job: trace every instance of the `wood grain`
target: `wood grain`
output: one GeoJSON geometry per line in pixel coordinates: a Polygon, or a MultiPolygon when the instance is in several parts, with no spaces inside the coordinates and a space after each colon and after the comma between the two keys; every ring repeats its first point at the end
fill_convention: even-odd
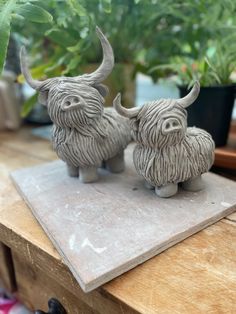
{"type": "Polygon", "coordinates": [[[13,156],[14,152],[16,157],[19,152],[26,155],[29,157],[37,159],[39,161],[47,161],[52,160],[57,158],[56,153],[52,149],[52,145],[49,141],[33,136],[30,132],[30,128],[23,128],[16,132],[0,132],[0,147],[4,149],[7,148],[11,150],[13,156]]]}
{"type": "Polygon", "coordinates": [[[215,149],[215,159],[214,166],[222,167],[228,169],[236,169],[236,121],[232,121],[228,140],[227,145],[223,147],[219,147],[215,149]]]}
{"type": "MultiPolygon", "coordinates": [[[[54,279],[74,295],[79,298],[90,307],[101,313],[108,314],[123,314],[121,313],[133,314],[138,313],[126,305],[121,301],[101,290],[86,294],[81,289],[69,269],[62,261],[58,253],[44,232],[31,213],[31,212],[14,187],[9,177],[9,172],[22,166],[36,165],[42,163],[42,159],[23,149],[15,151],[8,147],[12,135],[16,143],[19,135],[19,142],[24,143],[26,137],[31,139],[32,136],[25,132],[11,133],[6,133],[6,138],[0,133],[1,140],[0,145],[0,210],[0,240],[22,256],[26,262],[30,260],[32,264],[37,270],[54,279]]],[[[33,137],[31,151],[36,151],[34,146],[39,142],[45,142],[45,147],[41,152],[47,160],[53,159],[51,148],[48,144],[48,141],[38,139],[33,137]]]]}
{"type": "Polygon", "coordinates": [[[67,290],[58,284],[57,281],[47,276],[48,275],[36,268],[21,255],[20,252],[13,252],[14,265],[16,274],[17,285],[18,287],[17,296],[30,310],[34,311],[38,309],[43,310],[47,313],[48,307],[48,302],[49,298],[55,298],[59,300],[66,310],[68,314],[94,314],[99,313],[91,308],[80,300],[67,290]]]}
{"type": "Polygon", "coordinates": [[[15,277],[11,252],[10,248],[0,242],[0,274],[1,286],[2,286],[9,292],[15,292],[16,288],[15,277]]]}
{"type": "Polygon", "coordinates": [[[208,313],[236,313],[236,258],[235,254],[236,250],[236,227],[221,221],[187,239],[142,265],[107,284],[104,288],[112,294],[114,294],[124,301],[140,311],[140,313],[159,314],[166,314],[179,313],[183,314],[208,313]]]}
{"type": "Polygon", "coordinates": [[[236,150],[231,149],[227,148],[218,148],[216,149],[215,150],[215,160],[214,165],[220,167],[228,168],[232,169],[236,169],[236,150]]]}
{"type": "MultiPolygon", "coordinates": [[[[211,314],[222,314],[235,313],[236,296],[235,279],[236,259],[235,240],[236,224],[230,218],[236,218],[234,214],[187,239],[107,284],[101,288],[86,294],[82,292],[71,273],[62,261],[54,247],[25,204],[21,199],[11,182],[7,179],[9,171],[22,167],[41,163],[42,159],[30,156],[40,142],[41,155],[48,160],[55,158],[48,142],[35,138],[28,134],[30,130],[26,129],[18,133],[6,132],[0,132],[0,148],[5,148],[0,151],[0,203],[3,199],[0,208],[0,240],[7,244],[18,253],[27,261],[31,258],[32,263],[36,266],[37,271],[54,280],[88,305],[99,312],[108,314],[119,313],[168,313],[195,314],[203,313],[202,308],[207,308],[211,314]],[[21,152],[17,151],[17,155],[11,140],[17,144],[21,152]],[[30,147],[30,151],[24,150],[25,145],[30,147]],[[8,148],[6,156],[4,150],[8,148]]],[[[28,294],[25,294],[24,301],[29,303],[28,294]]]]}

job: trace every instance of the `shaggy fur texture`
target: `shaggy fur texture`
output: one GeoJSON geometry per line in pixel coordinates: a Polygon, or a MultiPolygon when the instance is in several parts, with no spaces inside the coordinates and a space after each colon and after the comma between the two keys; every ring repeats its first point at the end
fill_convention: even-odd
{"type": "Polygon", "coordinates": [[[100,166],[103,161],[107,161],[106,165],[109,170],[115,172],[120,172],[124,170],[123,150],[131,140],[131,134],[128,119],[121,117],[114,111],[104,110],[104,98],[108,92],[108,88],[101,83],[108,77],[114,66],[114,56],[112,48],[109,42],[100,29],[96,26],[96,32],[101,44],[103,52],[103,59],[101,64],[94,72],[73,77],[59,77],[51,78],[41,81],[33,79],[28,67],[26,57],[26,52],[23,46],[21,50],[21,67],[23,75],[30,86],[39,92],[39,102],[47,107],[49,115],[54,123],[53,134],[53,146],[60,158],[67,163],[69,176],[80,176],[81,182],[92,182],[97,180],[96,168],[100,166]]]}
{"type": "Polygon", "coordinates": [[[65,83],[55,85],[49,90],[47,104],[49,115],[54,123],[53,134],[53,146],[60,159],[76,167],[101,166],[101,163],[117,155],[123,151],[131,139],[130,127],[127,119],[120,116],[112,109],[103,109],[104,99],[95,87],[75,82],[65,83]]]}
{"type": "Polygon", "coordinates": [[[135,166],[138,173],[144,177],[146,181],[152,185],[157,187],[164,186],[170,183],[176,183],[183,182],[191,178],[196,177],[209,170],[213,163],[214,159],[214,143],[210,135],[204,130],[197,128],[187,128],[187,112],[176,100],[168,99],[149,102],[143,106],[136,117],[130,120],[134,137],[138,144],[135,148],[133,157],[135,166]],[[173,118],[178,120],[180,126],[178,130],[166,134],[163,129],[164,123],[168,118],[173,118]]]}

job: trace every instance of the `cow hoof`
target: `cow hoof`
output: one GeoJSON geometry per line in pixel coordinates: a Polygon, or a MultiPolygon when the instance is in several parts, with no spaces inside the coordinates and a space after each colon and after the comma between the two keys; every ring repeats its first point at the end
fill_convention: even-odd
{"type": "Polygon", "coordinates": [[[80,168],[79,171],[79,178],[80,182],[85,183],[90,183],[94,182],[98,180],[97,167],[88,167],[84,168],[80,168]]]}
{"type": "Polygon", "coordinates": [[[124,153],[122,150],[122,152],[112,158],[107,160],[106,162],[106,166],[107,170],[108,170],[113,173],[119,173],[124,171],[125,167],[124,157],[124,153]]]}
{"type": "Polygon", "coordinates": [[[204,184],[202,180],[201,176],[201,175],[194,178],[192,178],[182,183],[181,185],[183,189],[188,191],[195,192],[199,191],[203,189],[204,189],[204,184]]]}
{"type": "Polygon", "coordinates": [[[146,180],[144,184],[147,189],[151,190],[155,189],[155,186],[152,185],[148,182],[146,180]]]}
{"type": "Polygon", "coordinates": [[[78,177],[79,175],[79,168],[72,165],[67,164],[67,172],[70,177],[78,177]]]}
{"type": "Polygon", "coordinates": [[[159,187],[155,187],[155,192],[159,197],[164,198],[168,198],[176,194],[178,190],[178,185],[176,184],[171,183],[165,186],[159,187]]]}

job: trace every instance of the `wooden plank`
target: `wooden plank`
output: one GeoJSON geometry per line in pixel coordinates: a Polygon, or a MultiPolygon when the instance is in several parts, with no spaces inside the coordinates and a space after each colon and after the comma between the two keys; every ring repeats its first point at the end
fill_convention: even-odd
{"type": "Polygon", "coordinates": [[[10,248],[6,246],[2,243],[0,241],[0,279],[1,283],[5,289],[9,292],[15,292],[16,288],[15,277],[11,252],[10,248]]]}
{"type": "Polygon", "coordinates": [[[28,261],[22,256],[20,252],[13,252],[14,265],[15,269],[18,290],[16,295],[29,309],[34,311],[38,309],[48,312],[48,300],[53,297],[60,301],[64,307],[68,314],[94,314],[98,313],[83,302],[77,298],[71,293],[60,285],[46,274],[36,268],[28,261]]]}
{"type": "Polygon", "coordinates": [[[235,226],[236,228],[236,212],[232,214],[227,216],[223,221],[230,224],[235,226]]]}
{"type": "Polygon", "coordinates": [[[43,161],[57,159],[56,153],[52,150],[52,146],[50,141],[35,137],[36,136],[32,135],[29,128],[24,128],[19,130],[19,132],[0,132],[0,147],[5,148],[11,149],[12,153],[15,153],[16,157],[18,153],[21,153],[37,159],[43,161]]]}
{"type": "Polygon", "coordinates": [[[214,166],[220,167],[228,169],[232,169],[236,170],[236,122],[232,121],[228,139],[227,145],[223,147],[219,147],[215,149],[215,157],[214,166]]]}
{"type": "Polygon", "coordinates": [[[132,157],[133,145],[126,150],[126,158],[127,168],[125,172],[119,175],[109,174],[104,170],[100,170],[100,182],[92,184],[82,184],[75,178],[68,178],[64,163],[59,161],[17,171],[12,174],[15,183],[36,217],[57,248],[66,263],[85,292],[90,291],[150,258],[185,238],[236,210],[236,183],[229,180],[210,173],[204,175],[206,189],[197,193],[192,193],[180,190],[178,194],[169,199],[160,199],[152,191],[145,189],[143,182],[137,174],[133,166],[132,157]]]}
{"type": "Polygon", "coordinates": [[[215,151],[215,159],[214,166],[223,167],[225,168],[236,169],[236,149],[233,149],[235,150],[225,147],[223,148],[216,148],[215,151]]]}
{"type": "Polygon", "coordinates": [[[122,300],[144,314],[149,313],[167,314],[178,313],[184,314],[213,313],[236,313],[236,240],[236,228],[221,221],[187,239],[154,258],[150,260],[131,271],[105,285],[104,289],[122,300]]]}
{"type": "MultiPolygon", "coordinates": [[[[50,280],[57,282],[59,286],[63,287],[78,299],[100,313],[105,314],[121,314],[125,313],[130,314],[136,314],[137,312],[122,302],[115,298],[113,298],[102,290],[95,291],[85,294],[81,289],[66,265],[61,260],[54,248],[51,249],[54,250],[55,258],[48,254],[40,248],[33,245],[16,235],[5,231],[3,235],[0,227],[0,238],[4,237],[15,252],[13,256],[15,262],[15,255],[19,255],[25,265],[27,264],[26,271],[29,271],[30,267],[33,268],[36,273],[43,274],[49,277],[48,280],[50,283],[50,280]]],[[[19,276],[18,278],[18,283],[20,282],[19,276]]],[[[28,300],[26,296],[24,300],[28,300]]],[[[37,282],[34,283],[37,287],[37,282]]]]}
{"type": "MultiPolygon", "coordinates": [[[[16,242],[16,249],[21,245],[21,255],[31,260],[37,267],[37,271],[43,271],[57,280],[62,285],[69,288],[78,298],[84,298],[85,302],[96,307],[100,307],[101,301],[93,296],[100,294],[108,299],[120,300],[121,304],[127,304],[139,313],[157,313],[158,309],[162,309],[162,313],[169,313],[164,311],[166,306],[174,311],[176,304],[183,310],[178,313],[199,313],[199,303],[198,299],[201,289],[205,292],[205,298],[201,300],[202,304],[206,302],[206,307],[210,309],[219,308],[223,301],[228,299],[228,285],[230,294],[229,303],[225,304],[225,311],[217,311],[220,313],[234,313],[234,304],[236,304],[236,290],[232,283],[236,279],[231,275],[235,274],[236,259],[235,252],[235,246],[236,228],[230,226],[230,229],[225,223],[220,222],[211,226],[143,264],[107,284],[100,290],[85,294],[80,291],[72,276],[69,276],[65,265],[55,258],[49,258],[45,252],[19,239],[15,236],[11,241],[12,247],[16,242]],[[186,294],[191,296],[192,307],[187,306],[181,294],[186,294]],[[210,283],[219,289],[216,295],[208,293],[208,286],[210,283]],[[169,272],[169,278],[177,278],[172,289],[168,288],[172,281],[165,277],[169,272]],[[184,286],[184,282],[189,278],[189,282],[193,281],[193,285],[184,286]],[[198,269],[196,262],[201,264],[202,269],[198,269]],[[211,267],[211,272],[206,271],[211,267]],[[210,277],[215,274],[214,279],[210,277]],[[189,311],[193,307],[194,311],[189,311]]],[[[124,306],[120,313],[130,313],[125,311],[124,306]]],[[[114,312],[107,311],[109,314],[114,312]]]]}
{"type": "Polygon", "coordinates": [[[227,217],[229,219],[235,222],[236,222],[236,213],[233,213],[227,217]]]}
{"type": "MultiPolygon", "coordinates": [[[[0,169],[1,167],[0,177],[0,240],[13,249],[20,252],[21,256],[27,260],[30,259],[37,268],[45,273],[50,277],[57,280],[58,283],[70,291],[88,305],[104,314],[121,314],[124,312],[128,314],[132,314],[137,313],[120,301],[112,298],[103,291],[95,291],[89,294],[85,294],[81,289],[68,268],[62,261],[58,253],[44,232],[31,213],[29,209],[16,190],[8,176],[10,170],[17,169],[21,165],[27,166],[40,163],[43,161],[33,156],[20,152],[16,153],[7,147],[0,146],[0,169]]],[[[46,149],[44,154],[47,155],[46,149]]]]}
{"type": "MultiPolygon", "coordinates": [[[[98,290],[86,294],[82,292],[68,269],[62,262],[56,250],[25,204],[21,199],[10,181],[6,179],[9,171],[25,166],[41,163],[41,159],[29,157],[27,149],[16,156],[15,150],[10,147],[7,151],[7,156],[4,155],[5,150],[0,151],[0,201],[4,200],[0,207],[0,239],[16,250],[21,250],[22,255],[28,259],[30,255],[39,269],[47,274],[90,306],[96,309],[98,305],[106,309],[105,313],[128,313],[127,306],[133,309],[133,313],[176,313],[187,314],[203,313],[198,309],[205,304],[210,313],[235,313],[236,293],[231,274],[235,274],[236,251],[235,246],[235,226],[219,222],[187,239],[107,284],[98,290]],[[114,310],[120,308],[120,312],[108,311],[109,307],[114,310]],[[212,289],[213,284],[217,291],[216,296],[212,289]],[[185,286],[186,279],[189,284],[185,286]],[[200,263],[201,269],[197,267],[200,263]]],[[[6,133],[0,132],[0,146],[6,148],[7,142],[11,143],[12,135],[17,143],[25,143],[26,139],[19,133],[6,133]]],[[[45,140],[45,145],[42,145],[42,155],[50,154],[48,144],[45,140]]],[[[35,142],[31,142],[31,151],[34,151],[34,146],[39,140],[35,137],[35,142]]]]}

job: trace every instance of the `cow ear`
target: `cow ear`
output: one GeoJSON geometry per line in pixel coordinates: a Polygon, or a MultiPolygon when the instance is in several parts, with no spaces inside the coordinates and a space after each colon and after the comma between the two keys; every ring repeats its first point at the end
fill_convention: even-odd
{"type": "Polygon", "coordinates": [[[106,97],[109,92],[109,90],[107,86],[103,84],[98,84],[93,87],[96,88],[103,97],[106,97]]]}
{"type": "Polygon", "coordinates": [[[137,115],[138,116],[136,116],[132,118],[130,118],[130,124],[131,128],[132,136],[135,141],[137,141],[137,137],[139,132],[139,126],[141,117],[146,114],[147,110],[148,110],[148,106],[147,106],[144,104],[140,109],[140,110],[137,115]]]}
{"type": "Polygon", "coordinates": [[[38,97],[38,102],[43,105],[47,106],[48,95],[48,91],[40,91],[38,97]]]}
{"type": "Polygon", "coordinates": [[[132,118],[130,119],[131,133],[134,141],[137,141],[137,135],[139,131],[139,121],[141,121],[136,119],[138,118],[132,118]]]}

